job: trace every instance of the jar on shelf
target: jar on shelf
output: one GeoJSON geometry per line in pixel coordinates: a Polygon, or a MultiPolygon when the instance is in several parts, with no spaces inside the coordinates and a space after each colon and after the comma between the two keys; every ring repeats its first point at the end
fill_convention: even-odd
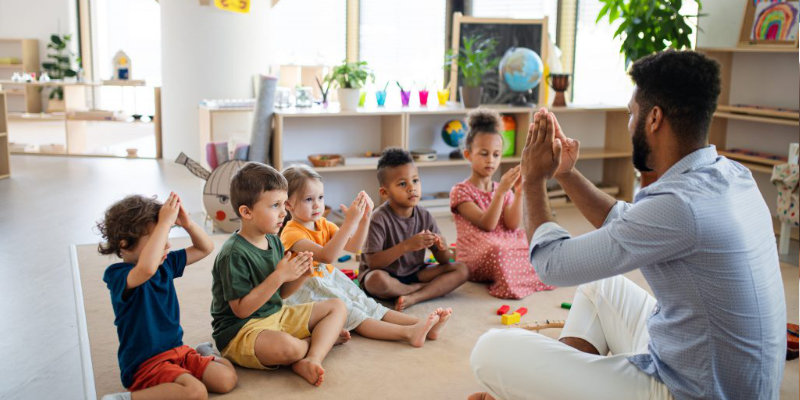
{"type": "Polygon", "coordinates": [[[295,107],[310,107],[313,105],[313,101],[312,88],[307,86],[302,87],[297,87],[295,91],[295,107]]]}

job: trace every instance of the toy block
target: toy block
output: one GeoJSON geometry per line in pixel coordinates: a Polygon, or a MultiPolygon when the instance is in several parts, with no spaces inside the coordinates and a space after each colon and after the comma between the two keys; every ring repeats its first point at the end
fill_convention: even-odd
{"type": "Polygon", "coordinates": [[[515,311],[520,314],[522,316],[524,316],[527,312],[528,311],[527,308],[523,307],[521,307],[515,311]]]}
{"type": "Polygon", "coordinates": [[[342,269],[341,271],[350,279],[352,280],[355,279],[356,275],[353,269],[342,269]]]}
{"type": "Polygon", "coordinates": [[[503,325],[510,325],[515,324],[520,322],[520,318],[521,316],[519,313],[515,312],[511,314],[505,314],[501,316],[501,321],[503,325]]]}
{"type": "Polygon", "coordinates": [[[350,255],[345,255],[338,258],[337,261],[341,263],[348,261],[352,258],[350,255]]]}
{"type": "Polygon", "coordinates": [[[562,302],[561,304],[561,308],[569,310],[570,309],[571,309],[572,304],[568,302],[562,302]]]}
{"type": "Polygon", "coordinates": [[[497,315],[502,315],[509,311],[510,307],[511,306],[505,305],[504,305],[499,308],[496,310],[497,315]]]}

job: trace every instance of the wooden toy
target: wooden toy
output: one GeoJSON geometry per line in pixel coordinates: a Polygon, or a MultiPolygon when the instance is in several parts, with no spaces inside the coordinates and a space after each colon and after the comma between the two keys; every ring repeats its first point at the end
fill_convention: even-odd
{"type": "Polygon", "coordinates": [[[502,315],[509,311],[510,307],[509,305],[504,305],[499,308],[496,310],[497,315],[502,315]]]}
{"type": "Polygon", "coordinates": [[[501,316],[501,321],[503,325],[509,325],[516,324],[520,322],[521,315],[517,312],[514,312],[510,314],[505,314],[501,316]]]}
{"type": "Polygon", "coordinates": [[[545,320],[542,322],[537,321],[517,326],[520,328],[528,330],[538,331],[542,329],[553,328],[563,328],[566,321],[560,320],[545,320]]]}

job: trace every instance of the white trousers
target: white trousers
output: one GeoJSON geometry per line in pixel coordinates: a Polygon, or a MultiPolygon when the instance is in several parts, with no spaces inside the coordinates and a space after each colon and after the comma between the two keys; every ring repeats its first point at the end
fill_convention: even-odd
{"type": "Polygon", "coordinates": [[[493,329],[480,337],[471,354],[471,366],[478,381],[496,399],[594,399],[624,400],[629,399],[673,399],[665,385],[642,371],[626,359],[629,355],[647,353],[648,334],[646,323],[656,304],[655,299],[639,286],[621,275],[579,286],[561,337],[578,337],[591,343],[603,354],[613,353],[607,357],[584,353],[560,342],[534,332],[521,329],[493,329]]]}

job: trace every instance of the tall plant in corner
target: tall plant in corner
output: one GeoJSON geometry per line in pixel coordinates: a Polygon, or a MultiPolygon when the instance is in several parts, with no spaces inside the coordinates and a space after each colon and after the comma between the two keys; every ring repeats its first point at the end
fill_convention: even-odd
{"type": "Polygon", "coordinates": [[[500,59],[495,54],[495,49],[498,42],[493,38],[487,38],[480,36],[468,36],[463,39],[463,43],[458,52],[448,51],[446,59],[448,65],[454,61],[458,67],[458,72],[463,78],[464,85],[460,88],[461,92],[461,97],[465,107],[471,108],[480,105],[480,101],[483,89],[481,85],[486,74],[491,71],[495,71],[500,59]]]}
{"type": "MultiPolygon", "coordinates": [[[[607,16],[611,24],[620,18],[622,22],[615,32],[614,37],[623,37],[623,42],[619,51],[626,56],[626,69],[629,64],[643,57],[669,48],[680,49],[691,48],[691,43],[689,39],[693,31],[691,18],[695,18],[699,15],[683,15],[679,13],[683,5],[683,0],[598,0],[604,4],[599,13],[596,22],[607,16]]],[[[689,0],[697,3],[699,11],[702,7],[701,0],[689,0]]]]}
{"type": "MultiPolygon", "coordinates": [[[[71,34],[60,35],[54,34],[50,38],[51,40],[47,47],[50,51],[47,55],[49,61],[42,63],[42,67],[47,73],[50,78],[54,80],[62,80],[65,78],[77,76],[77,71],[72,68],[72,60],[73,54],[69,48],[69,43],[71,39],[71,34]]],[[[63,87],[58,86],[50,92],[49,99],[63,100],[63,87]]]]}

